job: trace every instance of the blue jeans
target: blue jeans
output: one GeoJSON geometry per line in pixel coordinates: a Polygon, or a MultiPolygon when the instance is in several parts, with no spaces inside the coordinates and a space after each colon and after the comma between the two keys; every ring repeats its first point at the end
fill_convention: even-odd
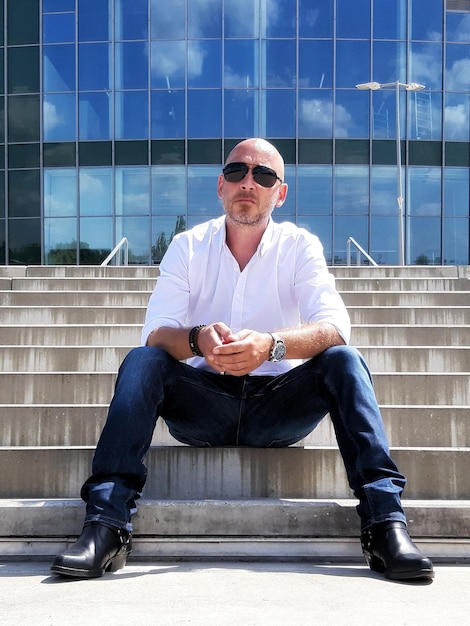
{"type": "Polygon", "coordinates": [[[357,508],[363,530],[373,524],[389,520],[406,521],[400,499],[406,480],[390,457],[387,439],[367,366],[357,350],[346,346],[337,346],[329,349],[285,374],[277,376],[224,376],[194,368],[173,358],[161,349],[149,347],[136,348],[129,353],[121,365],[107,420],[98,443],[92,466],[92,475],[83,485],[81,494],[87,505],[86,522],[99,521],[132,531],[131,519],[146,480],[145,459],[159,415],[165,420],[173,436],[181,442],[196,446],[227,446],[284,447],[299,441],[314,429],[329,411],[351,488],[359,501],[357,508]]]}

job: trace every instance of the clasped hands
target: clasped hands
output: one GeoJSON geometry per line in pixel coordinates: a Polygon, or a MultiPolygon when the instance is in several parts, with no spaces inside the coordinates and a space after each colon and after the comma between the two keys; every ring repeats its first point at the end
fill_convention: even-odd
{"type": "Polygon", "coordinates": [[[262,333],[254,330],[244,329],[234,334],[226,324],[218,322],[202,328],[198,335],[198,346],[208,364],[219,373],[224,373],[236,376],[243,376],[253,371],[269,358],[272,344],[272,336],[267,332],[262,333]]]}

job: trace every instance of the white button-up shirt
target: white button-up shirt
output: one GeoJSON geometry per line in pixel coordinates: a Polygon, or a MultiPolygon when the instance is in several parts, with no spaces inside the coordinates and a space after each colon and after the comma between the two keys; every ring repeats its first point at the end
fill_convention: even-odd
{"type": "MultiPolygon", "coordinates": [[[[345,342],[350,342],[350,320],[342,299],[336,290],[334,278],[328,271],[321,244],[316,236],[288,222],[276,223],[271,220],[254,255],[242,272],[226,244],[225,215],[199,225],[174,237],[160,265],[160,274],[149,302],[141,340],[144,346],[151,331],[159,327],[189,327],[223,321],[235,333],[243,329],[270,332],[296,327],[309,322],[328,322],[335,326],[345,342]]],[[[297,359],[285,359],[277,363],[266,362],[251,373],[257,375],[277,375],[303,362],[297,359]]],[[[187,360],[190,365],[211,370],[204,358],[195,357],[187,360]]]]}

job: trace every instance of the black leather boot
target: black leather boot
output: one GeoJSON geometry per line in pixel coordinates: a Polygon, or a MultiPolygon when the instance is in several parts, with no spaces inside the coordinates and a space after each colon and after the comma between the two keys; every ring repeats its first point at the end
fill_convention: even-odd
{"type": "Polygon", "coordinates": [[[125,531],[113,528],[97,522],[93,522],[85,525],[80,536],[74,544],[63,553],[56,556],[51,567],[51,573],[78,578],[93,578],[102,576],[106,571],[113,572],[125,566],[126,560],[131,551],[131,534],[125,531]]]}
{"type": "Polygon", "coordinates": [[[430,579],[434,577],[433,565],[429,558],[423,556],[409,537],[405,523],[397,521],[389,521],[373,525],[361,533],[361,543],[364,556],[371,569],[384,574],[387,578],[395,580],[417,580],[430,579]]]}

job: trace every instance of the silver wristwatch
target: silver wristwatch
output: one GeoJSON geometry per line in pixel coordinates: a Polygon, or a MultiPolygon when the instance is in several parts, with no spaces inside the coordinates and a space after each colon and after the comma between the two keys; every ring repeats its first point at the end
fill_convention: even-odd
{"type": "Polygon", "coordinates": [[[274,333],[269,333],[273,339],[273,343],[268,361],[273,362],[278,362],[282,360],[285,356],[286,352],[286,347],[284,342],[278,334],[274,333]]]}

